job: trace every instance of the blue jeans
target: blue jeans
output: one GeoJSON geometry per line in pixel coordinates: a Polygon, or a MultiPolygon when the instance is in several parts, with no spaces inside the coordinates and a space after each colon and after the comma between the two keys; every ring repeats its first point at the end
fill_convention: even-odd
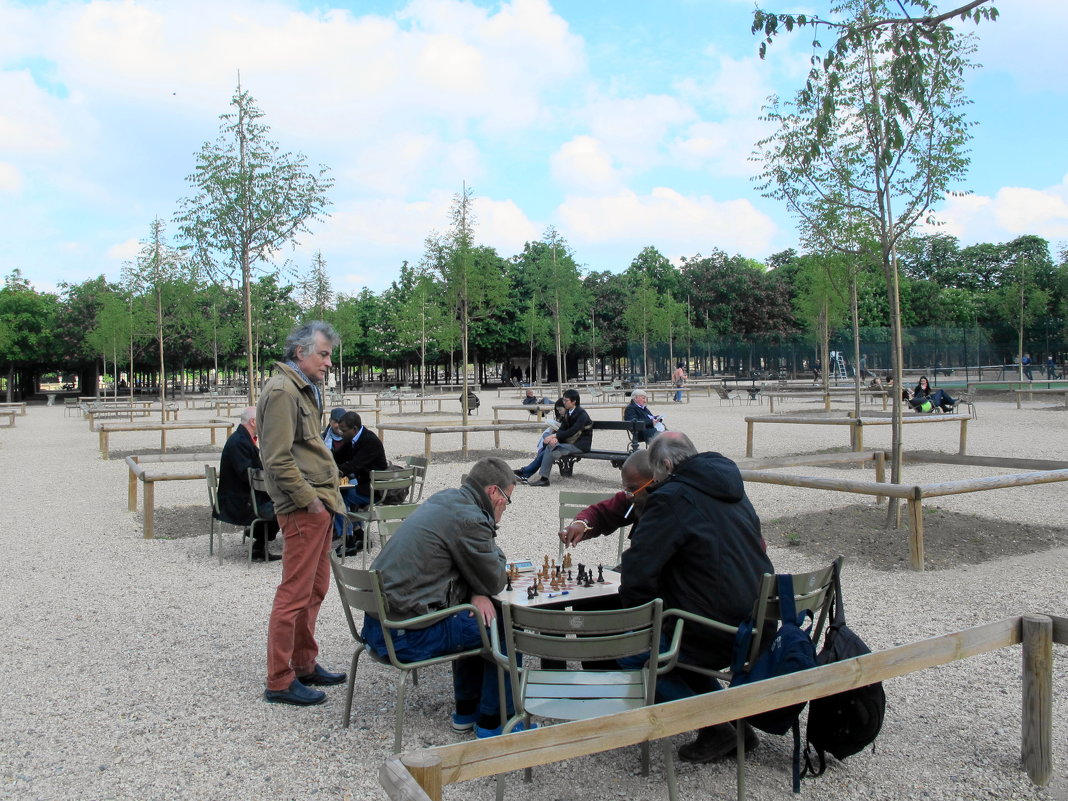
{"type": "Polygon", "coordinates": [[[682,400],[682,396],[683,394],[681,390],[677,390],[674,395],[674,402],[681,402],[682,400]]]}
{"type": "Polygon", "coordinates": [[[550,477],[554,462],[566,454],[579,453],[583,452],[577,446],[567,443],[561,443],[550,449],[543,449],[541,458],[539,471],[542,476],[547,479],[550,477]]]}
{"type": "Polygon", "coordinates": [[[542,460],[543,454],[545,450],[543,446],[539,446],[532,462],[518,471],[526,478],[528,478],[536,472],[542,460]]]}
{"type": "MultiPolygon", "coordinates": [[[[354,510],[369,503],[369,498],[359,493],[358,489],[353,487],[342,487],[340,492],[348,510],[354,510]]],[[[342,536],[351,529],[351,525],[345,515],[339,513],[334,515],[334,537],[337,538],[342,536]]]]}
{"type": "MultiPolygon", "coordinates": [[[[466,611],[455,614],[424,629],[406,630],[391,630],[396,655],[402,662],[412,662],[475,648],[481,646],[480,621],[466,611]]],[[[479,702],[479,715],[499,718],[498,675],[495,663],[479,655],[452,661],[454,697],[457,702],[475,700],[479,702]]],[[[365,614],[362,636],[369,646],[380,656],[386,658],[387,652],[381,625],[377,619],[365,614]]],[[[504,690],[506,699],[508,718],[514,714],[510,682],[506,672],[504,690]]],[[[500,627],[500,616],[496,623],[500,627]]]]}
{"type": "MultiPolygon", "coordinates": [[[[661,703],[678,700],[721,689],[721,683],[712,677],[680,669],[676,669],[657,677],[655,701],[661,703]]],[[[648,661],[648,653],[635,655],[617,660],[619,667],[626,670],[641,669],[648,661]]],[[[680,661],[696,664],[703,664],[699,656],[688,652],[684,645],[680,651],[680,661]]],[[[667,634],[661,633],[660,652],[667,652],[670,644],[667,634]]]]}

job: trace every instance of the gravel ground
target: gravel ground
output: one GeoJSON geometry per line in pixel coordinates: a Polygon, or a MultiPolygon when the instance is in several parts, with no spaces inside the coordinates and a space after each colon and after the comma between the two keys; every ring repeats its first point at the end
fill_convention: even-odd
{"type": "MultiPolygon", "coordinates": [[[[208,508],[202,482],[157,485],[157,540],[141,537],[140,515],[126,511],[126,467],[120,458],[103,461],[84,421],[65,416],[62,408],[33,407],[13,428],[0,431],[3,560],[0,564],[0,619],[10,644],[0,657],[8,682],[0,693],[0,797],[16,799],[382,799],[377,767],[391,755],[394,674],[370,663],[358,675],[352,729],[340,727],[343,688],[331,689],[327,704],[305,710],[262,702],[266,624],[280,563],[247,565],[236,533],[225,536],[223,566],[208,558],[208,508]]],[[[1068,648],[1055,647],[1054,780],[1045,790],[1032,787],[1020,766],[1020,649],[1012,648],[887,682],[888,717],[875,749],[831,765],[826,776],[804,784],[801,797],[847,799],[1068,799],[1068,648]]],[[[850,622],[875,650],[1027,612],[1068,613],[1064,597],[1068,547],[1029,553],[1023,543],[970,563],[952,557],[926,573],[889,569],[858,558],[848,563],[842,579],[850,622]]],[[[508,799],[665,798],[667,793],[656,748],[650,777],[638,776],[638,750],[631,748],[535,769],[533,785],[511,778],[508,799]]],[[[969,426],[970,453],[1064,459],[1068,414],[1038,401],[1017,412],[1014,402],[979,402],[980,419],[969,426]]],[[[544,489],[519,487],[501,526],[500,543],[510,557],[556,555],[556,495],[559,489],[615,490],[619,474],[606,463],[579,463],[575,476],[544,489]]],[[[938,499],[938,510],[982,517],[986,528],[1012,540],[1019,525],[1062,527],[1050,542],[1063,542],[1068,496],[1063,485],[1044,485],[938,499]]],[[[745,450],[745,416],[761,410],[697,397],[690,404],[654,404],[671,428],[688,432],[699,446],[739,458],[745,450]]],[[[448,743],[457,739],[447,723],[452,689],[448,670],[427,671],[407,702],[405,748],[448,743]]],[[[752,484],[751,498],[764,520],[782,520],[856,505],[856,495],[752,484]]],[[[789,738],[766,736],[748,761],[749,799],[789,799],[789,738]]],[[[756,432],[757,456],[805,453],[842,446],[845,431],[769,425],[756,432]]],[[[681,798],[734,798],[733,761],[701,766],[677,764],[681,798]]],[[[353,646],[333,589],[320,615],[319,634],[324,665],[344,670],[353,646]]],[[[426,491],[455,486],[465,468],[457,437],[434,442],[448,457],[434,460],[426,491]]],[[[804,535],[796,548],[769,537],[772,559],[780,572],[811,569],[826,561],[820,548],[806,548],[804,535]]],[[[905,427],[905,447],[956,452],[957,425],[905,427]]],[[[991,474],[990,469],[925,465],[906,468],[908,481],[991,474]]],[[[422,450],[422,437],[389,431],[385,449],[394,462],[422,450]]],[[[515,466],[526,462],[535,437],[531,432],[502,435],[504,453],[515,466]]],[[[112,435],[115,452],[149,452],[158,436],[136,433],[112,435]]],[[[583,562],[615,563],[615,537],[582,544],[583,562]]],[[[493,782],[482,780],[445,788],[448,799],[490,798],[493,782]]],[[[201,451],[207,432],[174,433],[174,446],[201,451]]],[[[889,427],[867,432],[868,447],[888,447],[889,427]]],[[[888,531],[885,538],[906,553],[905,533],[888,531]]],[[[797,474],[848,474],[830,469],[800,468],[797,474]]],[[[474,437],[473,447],[490,446],[489,434],[474,437]]]]}

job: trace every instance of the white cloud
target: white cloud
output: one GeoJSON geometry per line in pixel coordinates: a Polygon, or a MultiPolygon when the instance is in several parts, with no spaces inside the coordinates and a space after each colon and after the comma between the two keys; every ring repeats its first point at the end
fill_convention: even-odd
{"type": "Polygon", "coordinates": [[[350,156],[351,164],[345,169],[341,179],[357,183],[375,192],[400,197],[409,196],[428,184],[460,186],[462,181],[478,184],[485,171],[481,154],[476,144],[468,138],[450,142],[435,135],[403,132],[396,136],[377,140],[350,156]]]}
{"type": "Polygon", "coordinates": [[[0,108],[0,152],[41,155],[58,152],[66,147],[68,141],[62,132],[63,127],[58,112],[56,99],[38,88],[28,70],[0,72],[0,97],[5,98],[0,108]]]}
{"type": "Polygon", "coordinates": [[[573,245],[598,244],[612,241],[655,245],[668,255],[691,254],[715,246],[725,250],[748,253],[763,252],[777,231],[774,222],[745,199],[718,201],[709,196],[685,196],[670,188],[656,187],[649,195],[639,195],[629,189],[607,196],[568,197],[557,211],[564,231],[573,245]]]}
{"type": "Polygon", "coordinates": [[[22,174],[17,167],[9,163],[4,162],[0,162],[0,193],[15,195],[20,195],[23,189],[24,183],[22,174]]]}
{"type": "Polygon", "coordinates": [[[1068,238],[1068,174],[1060,184],[1042,190],[1020,187],[1003,187],[992,197],[976,195],[947,196],[944,207],[937,213],[937,219],[945,223],[936,230],[955,236],[965,243],[999,241],[1027,234],[1033,234],[1052,240],[1068,238]]]}
{"type": "Polygon", "coordinates": [[[582,135],[573,138],[562,145],[550,160],[553,177],[564,187],[582,193],[595,193],[611,191],[619,187],[620,181],[610,157],[602,143],[593,137],[582,135]]]}
{"type": "Polygon", "coordinates": [[[135,238],[130,238],[121,243],[117,243],[108,248],[105,255],[109,259],[119,261],[132,261],[136,259],[140,251],[141,245],[139,241],[135,238]]]}
{"type": "Polygon", "coordinates": [[[664,159],[662,146],[675,127],[698,120],[698,115],[690,105],[670,95],[647,95],[639,98],[607,99],[593,101],[583,112],[588,121],[590,133],[625,173],[632,173],[661,163],[664,159]]]}

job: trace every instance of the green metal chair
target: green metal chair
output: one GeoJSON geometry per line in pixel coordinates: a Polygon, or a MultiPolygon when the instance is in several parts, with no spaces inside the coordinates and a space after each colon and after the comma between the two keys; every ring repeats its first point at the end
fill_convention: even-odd
{"type": "Polygon", "coordinates": [[[411,498],[412,502],[417,503],[420,501],[422,496],[429,464],[427,458],[422,456],[407,456],[405,466],[415,470],[415,480],[411,498]]]}
{"type": "Polygon", "coordinates": [[[222,525],[228,525],[243,528],[241,524],[233,523],[222,518],[218,499],[218,471],[216,467],[211,465],[205,465],[205,475],[211,509],[211,526],[209,540],[209,557],[217,552],[218,564],[222,565],[222,525]],[[214,545],[218,536],[218,548],[214,545]]]}
{"type": "MultiPolygon", "coordinates": [[[[610,493],[587,491],[560,491],[559,496],[559,530],[561,530],[573,520],[576,514],[590,506],[613,497],[614,493],[610,493]]],[[[619,540],[617,550],[617,561],[621,560],[621,556],[625,547],[627,526],[619,530],[619,540]]],[[[558,562],[563,562],[564,546],[561,542],[559,548],[558,562]]]]}
{"type": "Polygon", "coordinates": [[[395,709],[394,753],[400,753],[403,733],[405,685],[409,673],[413,673],[413,683],[417,684],[416,671],[422,668],[449,663],[461,658],[489,654],[491,647],[485,629],[481,628],[483,641],[481,647],[414,662],[403,662],[396,655],[391,630],[420,629],[457,613],[467,611],[479,615],[477,608],[470,604],[462,604],[410,619],[396,620],[390,618],[378,571],[359,569],[344,565],[333,551],[330,558],[332,570],[352,636],[357,644],[350,666],[343,716],[343,727],[349,727],[356,674],[360,657],[364,650],[373,661],[390,666],[400,671],[395,709]],[[382,626],[387,652],[386,656],[379,656],[363,639],[354,612],[370,613],[378,619],[382,626]]]}
{"type": "MultiPolygon", "coordinates": [[[[814,620],[810,638],[818,645],[820,636],[833,608],[834,598],[834,568],[836,563],[840,571],[844,558],[840,556],[832,564],[814,571],[792,574],[795,607],[798,613],[811,612],[814,620]]],[[[776,575],[763,574],[752,616],[754,623],[750,649],[743,668],[747,672],[762,651],[762,635],[766,623],[781,620],[776,575]]],[[[738,626],[730,625],[679,609],[669,609],[664,612],[665,625],[673,619],[685,621],[685,625],[702,625],[733,635],[737,633],[738,626]]],[[[736,761],[737,785],[737,798],[741,801],[745,799],[745,751],[744,740],[745,726],[735,720],[737,736],[736,761]]],[[[675,667],[715,678],[729,683],[731,676],[730,668],[714,669],[685,662],[679,657],[675,667]]]]}
{"type": "MultiPolygon", "coordinates": [[[[507,654],[501,650],[496,629],[491,630],[495,658],[502,670],[508,670],[516,714],[504,725],[503,734],[509,734],[522,720],[529,729],[531,715],[560,720],[581,720],[643,707],[655,703],[656,677],[674,667],[682,628],[678,623],[668,651],[659,654],[663,601],[658,598],[644,605],[628,609],[604,611],[548,610],[503,603],[503,625],[507,654]],[[650,653],[658,654],[655,660],[635,669],[597,670],[554,670],[533,667],[536,659],[579,662],[609,660],[650,653]],[[519,666],[517,654],[522,654],[526,664],[519,666]]],[[[676,785],[670,737],[661,740],[670,799],[676,798],[676,785]]],[[[642,775],[649,774],[649,743],[642,743],[642,775]]],[[[504,774],[497,775],[497,800],[504,799],[504,774]]],[[[528,782],[532,774],[529,769],[525,773],[528,782]]]]}
{"type": "Polygon", "coordinates": [[[387,507],[375,498],[391,490],[407,490],[406,497],[411,498],[416,480],[416,468],[392,469],[370,471],[369,484],[369,504],[358,511],[349,511],[345,514],[351,522],[361,524],[364,528],[364,548],[362,552],[362,565],[366,567],[370,541],[368,534],[371,524],[378,520],[377,511],[387,507]]]}
{"type": "Polygon", "coordinates": [[[379,543],[379,548],[384,547],[389,538],[393,535],[403,522],[418,508],[418,504],[402,504],[376,507],[376,519],[379,543]]]}
{"type": "Polygon", "coordinates": [[[246,529],[245,534],[248,540],[247,553],[248,563],[251,567],[254,540],[254,533],[257,525],[266,525],[272,518],[261,517],[257,497],[257,492],[267,492],[263,469],[249,467],[248,472],[251,502],[254,519],[246,529]]]}

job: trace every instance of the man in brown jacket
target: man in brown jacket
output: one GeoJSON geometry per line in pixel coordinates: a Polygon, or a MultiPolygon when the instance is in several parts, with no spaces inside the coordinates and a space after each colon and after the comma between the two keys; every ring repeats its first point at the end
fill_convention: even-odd
{"type": "Polygon", "coordinates": [[[346,674],[327,671],[317,663],[318,648],[314,635],[318,612],[329,586],[330,571],[329,562],[333,512],[345,510],[338,488],[338,475],[334,459],[320,434],[322,397],[319,385],[330,369],[332,348],[340,341],[329,324],[313,320],[295,328],[286,341],[284,361],[276,364],[276,372],[265,385],[257,407],[261,457],[267,486],[284,539],[282,579],[276,591],[268,629],[266,701],[306,706],[325,702],[325,693],[308,685],[330,686],[345,683],[346,674]]]}

